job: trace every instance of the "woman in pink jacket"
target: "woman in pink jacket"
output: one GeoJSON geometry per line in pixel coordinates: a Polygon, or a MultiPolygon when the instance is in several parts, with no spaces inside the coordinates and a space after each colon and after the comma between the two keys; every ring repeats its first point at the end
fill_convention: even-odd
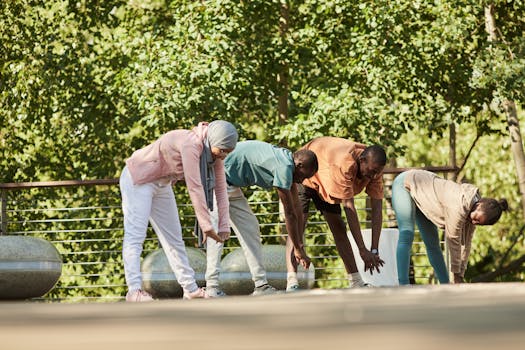
{"type": "Polygon", "coordinates": [[[149,220],[157,235],[176,277],[184,292],[184,299],[207,298],[205,291],[197,286],[193,270],[190,266],[185,249],[175,196],[171,185],[179,181],[185,181],[203,237],[204,242],[208,236],[220,242],[230,236],[229,209],[223,160],[236,146],[238,135],[234,126],[229,122],[218,120],[210,123],[202,122],[191,130],[173,130],[163,135],[153,143],[134,152],[128,160],[120,178],[124,220],[124,232],[123,255],[126,283],[129,289],[125,300],[133,302],[149,301],[153,300],[150,294],[142,290],[142,278],[140,270],[140,260],[149,220]],[[213,192],[215,192],[219,214],[218,233],[214,230],[210,218],[210,210],[213,210],[213,192]]]}

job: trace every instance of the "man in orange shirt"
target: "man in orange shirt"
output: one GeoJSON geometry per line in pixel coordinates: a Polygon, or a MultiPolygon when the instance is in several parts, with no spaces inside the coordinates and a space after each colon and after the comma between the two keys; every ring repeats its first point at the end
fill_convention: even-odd
{"type": "MultiPolygon", "coordinates": [[[[311,141],[302,148],[313,151],[317,155],[319,167],[318,171],[314,176],[304,180],[298,191],[304,214],[303,229],[306,225],[310,199],[314,202],[315,206],[323,215],[327,222],[334,237],[336,246],[345,266],[351,288],[367,286],[360,277],[347,233],[346,226],[341,214],[341,204],[343,205],[350,230],[365,264],[365,271],[378,270],[384,263],[379,255],[378,247],[382,224],[382,209],[383,189],[382,176],[384,167],[386,163],[386,154],[383,148],[377,145],[368,146],[345,139],[333,137],[320,137],[311,141]],[[354,196],[364,189],[371,199],[372,219],[372,241],[370,251],[365,247],[354,202],[354,196]]],[[[287,240],[287,291],[293,291],[298,289],[297,273],[297,263],[293,258],[291,241],[287,240]]]]}

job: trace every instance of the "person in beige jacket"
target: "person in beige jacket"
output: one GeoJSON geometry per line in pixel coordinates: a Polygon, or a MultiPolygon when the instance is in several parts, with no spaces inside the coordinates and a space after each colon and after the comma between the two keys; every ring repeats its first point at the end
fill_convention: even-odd
{"type": "Polygon", "coordinates": [[[503,211],[508,210],[508,202],[504,199],[482,198],[477,187],[471,184],[459,183],[441,178],[435,174],[424,170],[409,170],[398,175],[394,181],[392,188],[392,205],[394,209],[399,230],[399,237],[396,254],[399,284],[404,285],[409,283],[409,268],[410,252],[414,237],[414,222],[418,226],[421,237],[426,247],[428,257],[438,279],[441,284],[449,283],[449,275],[439,241],[438,227],[444,230],[450,254],[450,269],[454,276],[453,283],[462,283],[467,264],[475,225],[492,225],[498,221],[503,211]]]}

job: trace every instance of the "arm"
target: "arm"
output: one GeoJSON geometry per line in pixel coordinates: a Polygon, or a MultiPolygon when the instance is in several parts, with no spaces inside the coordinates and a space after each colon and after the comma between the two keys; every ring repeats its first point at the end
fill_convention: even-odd
{"type": "Polygon", "coordinates": [[[217,234],[213,228],[203,189],[200,172],[200,153],[203,151],[196,145],[188,143],[188,144],[180,150],[184,173],[184,178],[198,222],[204,234],[203,243],[206,241],[206,237],[210,237],[219,242],[224,242],[217,234]]]}
{"type": "Polygon", "coordinates": [[[369,251],[365,246],[360,228],[359,221],[355,207],[353,198],[347,200],[343,200],[342,203],[344,207],[347,219],[348,224],[352,235],[356,243],[361,257],[365,264],[365,271],[370,270],[371,274],[375,267],[379,272],[379,268],[382,264],[382,260],[377,256],[369,251]]]}
{"type": "Polygon", "coordinates": [[[382,199],[376,199],[372,198],[371,200],[372,226],[372,230],[371,249],[378,249],[379,241],[381,233],[382,225],[382,199]]]}
{"type": "Polygon", "coordinates": [[[215,176],[215,186],[216,208],[214,208],[218,214],[218,224],[217,228],[219,236],[224,240],[229,239],[230,235],[230,227],[229,204],[229,200],[227,190],[226,176],[224,166],[224,160],[217,159],[214,164],[215,176]]]}
{"type": "Polygon", "coordinates": [[[450,239],[447,236],[447,241],[449,245],[449,251],[451,257],[451,262],[455,260],[454,264],[451,263],[451,269],[453,273],[453,283],[464,283],[464,274],[466,270],[470,253],[473,234],[475,229],[474,225],[470,225],[470,227],[465,227],[464,245],[461,244],[461,238],[457,239],[450,239]],[[452,258],[454,256],[454,260],[452,258]]]}
{"type": "Polygon", "coordinates": [[[461,267],[461,277],[463,277],[467,268],[469,255],[470,255],[472,240],[475,229],[476,228],[472,225],[469,229],[466,230],[465,237],[465,241],[463,247],[462,245],[461,267]]]}
{"type": "Polygon", "coordinates": [[[454,275],[454,282],[456,279],[461,277],[461,246],[459,237],[452,236],[448,233],[445,227],[445,232],[447,244],[449,252],[450,260],[450,270],[454,275]]]}
{"type": "Polygon", "coordinates": [[[366,192],[370,198],[371,204],[371,224],[372,228],[371,249],[378,249],[380,236],[382,227],[382,202],[384,195],[383,180],[382,176],[378,176],[371,181],[366,187],[366,192]]]}
{"type": "Polygon", "coordinates": [[[372,229],[371,246],[371,250],[376,249],[378,253],[376,253],[376,271],[380,272],[378,266],[384,266],[384,261],[380,257],[378,250],[379,242],[380,237],[382,228],[382,218],[383,220],[382,211],[382,199],[371,198],[371,213],[372,229]]]}
{"type": "Polygon", "coordinates": [[[453,273],[454,283],[462,283],[467,266],[470,253],[473,235],[476,227],[472,222],[470,217],[474,204],[480,199],[479,191],[475,186],[467,184],[461,184],[461,189],[453,194],[457,196],[457,205],[444,207],[445,217],[445,232],[447,239],[450,256],[451,267],[451,272],[453,273]]]}
{"type": "Polygon", "coordinates": [[[359,221],[353,198],[351,199],[342,201],[345,211],[349,228],[360,252],[366,250],[367,250],[365,246],[360,228],[359,221]]]}
{"type": "Polygon", "coordinates": [[[286,228],[294,247],[294,253],[297,260],[303,267],[308,268],[310,264],[310,260],[305,251],[302,237],[303,231],[303,217],[299,202],[296,185],[294,182],[290,190],[279,188],[277,188],[279,198],[283,204],[285,217],[285,222],[286,228]]]}
{"type": "Polygon", "coordinates": [[[468,219],[468,213],[459,211],[457,208],[451,208],[445,207],[445,233],[450,259],[450,270],[453,274],[454,279],[454,283],[459,283],[463,281],[463,277],[464,271],[463,264],[466,264],[466,259],[468,259],[468,255],[464,256],[465,253],[462,244],[462,236],[464,233],[466,220],[468,219]]]}

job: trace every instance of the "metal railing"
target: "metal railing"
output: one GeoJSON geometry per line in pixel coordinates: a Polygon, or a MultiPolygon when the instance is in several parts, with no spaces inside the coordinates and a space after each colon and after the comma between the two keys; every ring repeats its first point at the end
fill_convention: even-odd
{"type": "MultiPolygon", "coordinates": [[[[53,244],[61,254],[63,261],[62,275],[55,288],[43,298],[48,300],[85,301],[105,301],[122,299],[126,290],[121,252],[123,236],[123,221],[118,179],[40,182],[34,183],[0,183],[1,203],[1,234],[33,236],[45,239],[53,244]]],[[[347,286],[346,273],[335,247],[331,233],[319,214],[312,211],[305,234],[307,250],[316,269],[315,286],[323,288],[341,288],[347,286]]],[[[245,193],[260,222],[263,244],[284,244],[286,236],[280,214],[276,191],[260,191],[248,188],[245,193]]],[[[186,245],[196,247],[197,241],[192,235],[195,217],[184,187],[176,185],[175,190],[186,245]]],[[[416,241],[412,250],[416,274],[417,283],[433,283],[433,278],[421,240],[416,236],[416,241]]],[[[395,227],[395,220],[390,209],[390,186],[395,174],[407,169],[386,169],[385,176],[384,227],[395,227]]],[[[370,227],[367,197],[360,195],[355,200],[362,227],[370,227]]],[[[150,226],[144,246],[144,256],[159,248],[157,239],[150,226]]],[[[233,234],[225,246],[224,255],[240,245],[233,234]]],[[[449,167],[426,168],[438,172],[454,171],[449,167]]]]}

